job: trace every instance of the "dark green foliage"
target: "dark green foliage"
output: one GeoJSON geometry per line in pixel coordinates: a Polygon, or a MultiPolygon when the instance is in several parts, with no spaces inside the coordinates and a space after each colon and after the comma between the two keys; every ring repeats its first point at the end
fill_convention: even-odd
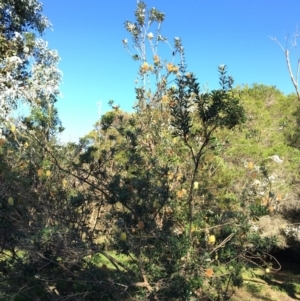
{"type": "Polygon", "coordinates": [[[234,93],[232,93],[232,87],[233,81],[232,77],[226,75],[226,66],[220,66],[219,69],[221,90],[214,90],[208,93],[202,94],[200,99],[197,101],[198,105],[199,114],[202,122],[209,126],[214,127],[226,128],[231,129],[237,125],[244,123],[246,120],[244,108],[240,105],[240,101],[234,97],[234,93]]]}
{"type": "Polygon", "coordinates": [[[171,110],[171,114],[173,117],[171,124],[176,130],[173,132],[173,136],[178,136],[184,138],[189,134],[192,126],[192,122],[191,117],[190,110],[193,105],[195,100],[193,98],[197,98],[200,92],[199,89],[199,85],[196,81],[196,79],[192,73],[190,76],[185,76],[187,75],[182,76],[176,80],[177,88],[171,88],[172,101],[171,110]]]}
{"type": "Polygon", "coordinates": [[[255,219],[260,217],[263,216],[268,215],[269,211],[267,207],[263,205],[259,204],[251,204],[249,208],[251,212],[251,217],[255,219]]]}
{"type": "Polygon", "coordinates": [[[101,121],[101,128],[105,131],[111,126],[115,118],[115,114],[114,112],[110,112],[102,116],[101,121]]]}

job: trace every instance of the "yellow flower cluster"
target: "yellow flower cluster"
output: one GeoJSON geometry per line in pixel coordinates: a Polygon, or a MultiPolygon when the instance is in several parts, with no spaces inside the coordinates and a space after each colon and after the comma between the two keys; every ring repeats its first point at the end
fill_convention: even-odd
{"type": "Polygon", "coordinates": [[[216,240],[216,239],[215,235],[210,235],[208,238],[208,243],[212,245],[215,244],[216,240]]]}
{"type": "Polygon", "coordinates": [[[174,65],[173,63],[168,63],[166,66],[168,72],[173,73],[177,73],[179,71],[179,67],[174,65]]]}
{"type": "Polygon", "coordinates": [[[161,100],[163,104],[164,103],[167,103],[169,101],[169,97],[167,95],[163,95],[161,100]]]}
{"type": "Polygon", "coordinates": [[[253,163],[254,162],[248,162],[248,169],[251,170],[252,170],[254,166],[253,163]]]}
{"type": "Polygon", "coordinates": [[[178,191],[177,192],[177,197],[181,198],[182,197],[186,195],[187,193],[187,192],[184,188],[178,191]]]}
{"type": "MultiPolygon", "coordinates": [[[[43,169],[38,169],[37,173],[38,175],[38,177],[42,177],[44,174],[44,173],[43,169]]],[[[51,171],[49,170],[48,169],[45,173],[46,176],[49,177],[51,176],[51,171]]]]}
{"type": "Polygon", "coordinates": [[[127,234],[124,232],[123,231],[120,235],[120,240],[122,241],[126,241],[127,239],[127,234]]]}
{"type": "Polygon", "coordinates": [[[143,73],[145,73],[149,71],[153,71],[153,66],[150,65],[146,62],[144,62],[141,66],[140,68],[140,72],[143,73]]]}

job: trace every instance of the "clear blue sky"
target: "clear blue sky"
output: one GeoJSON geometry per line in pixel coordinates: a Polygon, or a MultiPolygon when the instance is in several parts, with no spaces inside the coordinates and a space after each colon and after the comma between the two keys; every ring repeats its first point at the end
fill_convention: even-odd
{"type": "MultiPolygon", "coordinates": [[[[242,0],[187,0],[183,1],[157,0],[146,1],[148,8],[154,7],[167,14],[161,33],[171,41],[177,36],[182,38],[189,70],[196,73],[201,86],[207,84],[209,88],[216,88],[218,84],[217,66],[225,63],[228,67],[228,73],[233,76],[236,85],[259,83],[276,86],[285,93],[294,92],[286,67],[283,51],[268,37],[276,37],[285,44],[285,34],[292,34],[300,20],[300,0],[242,0]]],[[[123,26],[125,20],[134,20],[134,11],[136,7],[136,0],[109,1],[99,0],[72,1],[42,0],[45,14],[53,24],[53,31],[48,30],[44,38],[48,40],[50,48],[57,49],[61,57],[60,68],[64,74],[61,89],[63,96],[57,103],[60,117],[66,129],[62,137],[64,141],[73,140],[88,133],[98,118],[97,102],[102,101],[102,114],[108,110],[108,102],[111,98],[126,111],[131,111],[135,100],[134,83],[138,69],[138,64],[132,60],[122,45],[122,38],[130,38],[123,26]]],[[[296,65],[296,51],[293,64],[296,65]]]]}

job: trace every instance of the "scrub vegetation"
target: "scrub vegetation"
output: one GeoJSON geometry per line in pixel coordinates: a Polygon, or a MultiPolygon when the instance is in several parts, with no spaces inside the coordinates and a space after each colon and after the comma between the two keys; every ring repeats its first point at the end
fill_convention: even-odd
{"type": "Polygon", "coordinates": [[[138,67],[135,108],[133,113],[125,112],[110,100],[111,110],[103,115],[90,132],[77,143],[60,144],[57,136],[63,130],[55,105],[58,97],[61,74],[57,66],[59,57],[40,36],[50,24],[43,15],[41,3],[36,0],[0,0],[0,124],[1,128],[0,149],[0,300],[24,301],[29,300],[219,300],[255,300],[268,289],[269,300],[299,298],[299,272],[288,264],[297,262],[300,237],[299,169],[300,165],[299,104],[298,94],[285,95],[275,87],[261,84],[234,86],[234,79],[227,72],[227,66],[221,65],[216,68],[216,79],[219,83],[219,89],[209,91],[201,87],[192,69],[185,60],[184,46],[178,36],[172,42],[162,35],[161,28],[166,15],[155,8],[148,9],[143,1],[138,2],[133,21],[125,21],[124,26],[129,37],[123,40],[123,45],[138,67]],[[15,117],[14,112],[22,103],[30,108],[28,115],[15,117]],[[170,57],[162,58],[160,49],[165,44],[170,50],[170,57]],[[278,253],[287,249],[292,252],[287,259],[278,253]]]}

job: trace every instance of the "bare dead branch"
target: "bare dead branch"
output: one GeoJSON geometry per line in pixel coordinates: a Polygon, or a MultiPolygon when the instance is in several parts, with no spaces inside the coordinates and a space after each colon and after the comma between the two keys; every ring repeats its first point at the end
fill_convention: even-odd
{"type": "MultiPolygon", "coordinates": [[[[295,89],[298,100],[299,102],[300,100],[300,90],[298,84],[300,65],[300,58],[298,59],[296,72],[294,77],[294,74],[291,66],[290,57],[290,51],[287,44],[289,40],[289,36],[286,36],[287,43],[286,42],[286,47],[283,47],[281,43],[278,41],[276,37],[270,37],[281,49],[284,53],[288,70],[292,83],[295,89]]],[[[300,35],[298,28],[297,28],[292,40],[291,44],[292,46],[290,47],[297,47],[297,40],[300,35]]]]}

